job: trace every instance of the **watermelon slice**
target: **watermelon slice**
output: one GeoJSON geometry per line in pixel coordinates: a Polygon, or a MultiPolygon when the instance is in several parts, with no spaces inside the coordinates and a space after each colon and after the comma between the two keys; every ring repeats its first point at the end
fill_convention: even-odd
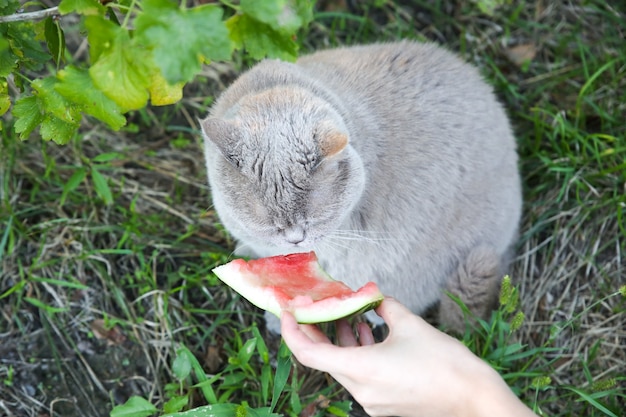
{"type": "Polygon", "coordinates": [[[367,311],[379,305],[384,297],[374,282],[370,282],[355,292],[342,282],[332,279],[321,267],[314,252],[276,256],[248,261],[237,259],[212,270],[220,279],[253,304],[278,316],[282,310],[290,311],[299,323],[317,323],[330,321],[367,311]]]}

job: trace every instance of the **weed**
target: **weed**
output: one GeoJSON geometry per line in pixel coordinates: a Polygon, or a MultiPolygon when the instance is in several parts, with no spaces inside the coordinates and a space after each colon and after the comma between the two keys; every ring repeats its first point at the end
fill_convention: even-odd
{"type": "Polygon", "coordinates": [[[563,355],[567,354],[568,346],[558,346],[558,338],[564,330],[573,326],[598,306],[611,300],[619,299],[621,292],[617,291],[597,300],[591,305],[568,320],[551,326],[550,337],[539,346],[531,347],[520,340],[519,330],[524,320],[524,313],[519,310],[519,291],[512,283],[510,277],[506,276],[501,285],[498,309],[494,310],[488,321],[475,317],[467,308],[458,297],[449,294],[464,312],[468,320],[466,330],[462,338],[463,343],[473,352],[491,365],[504,379],[518,396],[522,397],[533,410],[540,415],[545,415],[544,409],[549,408],[557,397],[562,401],[566,399],[577,405],[580,415],[617,417],[626,396],[618,381],[626,380],[625,374],[608,378],[599,371],[597,376],[593,376],[590,368],[593,357],[579,358],[585,373],[585,383],[583,387],[576,387],[566,384],[560,384],[551,376],[563,355]]]}

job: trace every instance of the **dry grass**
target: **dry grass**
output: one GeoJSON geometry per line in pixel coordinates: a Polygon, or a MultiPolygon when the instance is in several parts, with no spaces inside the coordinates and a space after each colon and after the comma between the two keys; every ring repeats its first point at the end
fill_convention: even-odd
{"type": "MultiPolygon", "coordinates": [[[[217,224],[210,206],[196,123],[213,97],[235,77],[237,69],[225,64],[209,67],[197,83],[186,89],[186,98],[179,106],[136,113],[134,129],[115,134],[86,120],[80,139],[64,148],[42,143],[36,137],[21,145],[4,132],[0,152],[0,410],[0,416],[107,416],[112,405],[124,402],[131,395],[139,395],[161,404],[167,396],[167,384],[174,380],[171,365],[176,343],[184,342],[197,356],[209,374],[223,368],[236,345],[233,337],[261,318],[208,276],[211,266],[227,257],[232,243],[217,224]],[[59,202],[67,183],[79,167],[100,166],[114,194],[114,205],[103,205],[89,176],[59,202]],[[93,161],[101,153],[118,153],[110,162],[93,161]]],[[[510,111],[520,141],[526,200],[519,251],[511,272],[519,286],[527,319],[517,338],[532,348],[548,345],[564,348],[536,359],[534,366],[552,378],[554,389],[543,392],[542,410],[555,415],[597,415],[586,403],[576,403],[563,386],[588,387],[613,378],[623,397],[626,387],[626,305],[623,296],[608,297],[626,283],[625,237],[626,189],[626,131],[622,120],[626,112],[626,48],[624,44],[626,9],[597,2],[552,2],[542,0],[504,7],[492,18],[478,13],[470,2],[398,2],[379,8],[353,5],[353,18],[341,8],[339,14],[318,17],[303,42],[306,48],[412,36],[442,42],[482,67],[510,111]],[[566,324],[552,339],[554,324],[566,324]],[[598,74],[604,63],[616,60],[610,68],[598,74]],[[519,63],[520,56],[532,58],[526,63],[519,63]],[[598,72],[594,84],[585,83],[598,72]]],[[[312,398],[328,383],[324,377],[313,372],[301,390],[312,398]]]]}

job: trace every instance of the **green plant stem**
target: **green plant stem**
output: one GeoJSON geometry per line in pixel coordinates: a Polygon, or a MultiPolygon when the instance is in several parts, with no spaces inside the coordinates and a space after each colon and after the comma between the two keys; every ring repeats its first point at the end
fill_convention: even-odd
{"type": "Polygon", "coordinates": [[[50,8],[41,10],[33,12],[21,13],[17,13],[10,15],[4,16],[0,16],[0,23],[7,23],[25,21],[38,20],[46,18],[50,16],[56,16],[60,15],[58,8],[58,6],[50,8]]]}
{"type": "Polygon", "coordinates": [[[239,9],[240,11],[240,6],[234,4],[227,0],[220,0],[220,3],[224,4],[226,6],[238,11],[239,9]]]}
{"type": "Polygon", "coordinates": [[[28,83],[28,84],[32,84],[33,80],[30,79],[20,72],[13,72],[14,76],[18,76],[28,83]]]}
{"type": "Polygon", "coordinates": [[[133,10],[136,6],[136,0],[132,0],[130,6],[129,6],[121,26],[123,27],[121,28],[127,29],[128,23],[133,10]]]}
{"type": "MultiPolygon", "coordinates": [[[[499,320],[494,320],[492,321],[490,330],[487,335],[487,338],[483,347],[482,354],[481,352],[481,357],[486,357],[487,354],[493,342],[493,336],[496,332],[495,328],[499,320]]],[[[501,319],[500,316],[499,319],[501,319]]]]}

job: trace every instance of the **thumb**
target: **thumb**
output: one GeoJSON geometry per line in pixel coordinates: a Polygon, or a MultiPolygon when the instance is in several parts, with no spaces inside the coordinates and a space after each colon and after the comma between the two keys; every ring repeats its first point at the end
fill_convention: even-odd
{"type": "Polygon", "coordinates": [[[413,313],[406,307],[396,300],[390,297],[386,297],[376,310],[377,314],[382,317],[389,327],[390,334],[401,335],[410,335],[412,338],[418,335],[421,337],[440,337],[440,335],[448,336],[438,330],[427,322],[421,317],[413,313]]]}
{"type": "Polygon", "coordinates": [[[403,318],[409,317],[414,315],[409,309],[395,299],[391,297],[385,297],[382,303],[376,308],[376,312],[390,327],[394,325],[397,321],[403,318]]]}

